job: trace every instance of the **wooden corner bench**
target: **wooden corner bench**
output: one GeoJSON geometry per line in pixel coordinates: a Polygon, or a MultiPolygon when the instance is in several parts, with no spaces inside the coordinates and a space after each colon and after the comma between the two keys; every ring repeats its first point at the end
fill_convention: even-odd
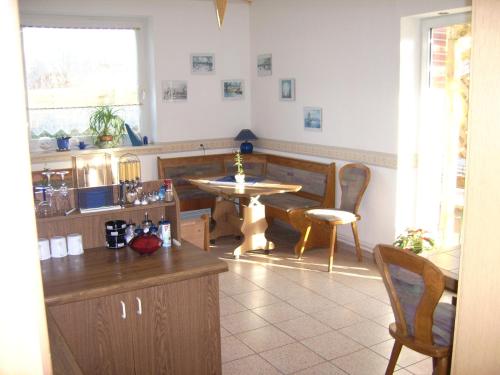
{"type": "MultiPolygon", "coordinates": [[[[302,189],[297,192],[261,197],[261,202],[266,205],[266,219],[270,225],[275,219],[285,221],[301,233],[307,225],[303,212],[314,207],[333,208],[335,200],[335,163],[327,164],[275,155],[255,153],[243,155],[245,172],[248,175],[256,176],[285,183],[302,185],[302,189]]],[[[231,175],[235,174],[233,154],[217,154],[212,155],[172,158],[158,158],[158,175],[159,179],[172,178],[180,201],[180,211],[210,208],[214,212],[216,204],[216,197],[197,188],[189,183],[188,179],[231,175]]],[[[328,246],[330,233],[320,226],[313,226],[308,247],[317,247],[328,246]]],[[[214,237],[232,234],[222,231],[214,237]]],[[[298,244],[294,250],[298,252],[298,244]]]]}

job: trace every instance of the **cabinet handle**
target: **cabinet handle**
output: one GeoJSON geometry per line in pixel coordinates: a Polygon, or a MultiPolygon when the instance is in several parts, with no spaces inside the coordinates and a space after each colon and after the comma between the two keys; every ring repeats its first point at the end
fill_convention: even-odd
{"type": "Polygon", "coordinates": [[[122,309],[121,319],[122,317],[122,319],[126,319],[126,307],[124,302],[122,301],[120,301],[122,309]]]}
{"type": "Polygon", "coordinates": [[[138,315],[142,315],[142,302],[140,298],[138,297],[136,297],[137,302],[138,306],[137,313],[138,315]]]}

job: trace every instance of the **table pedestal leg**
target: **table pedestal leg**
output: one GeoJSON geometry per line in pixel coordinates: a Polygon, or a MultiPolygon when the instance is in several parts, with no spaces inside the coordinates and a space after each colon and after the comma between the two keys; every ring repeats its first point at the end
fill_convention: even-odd
{"type": "Polygon", "coordinates": [[[241,225],[235,205],[233,201],[225,200],[219,197],[218,196],[216,203],[214,211],[212,217],[215,222],[215,227],[210,233],[210,240],[214,240],[218,238],[231,235],[238,236],[240,235],[240,227],[241,225]]]}
{"type": "Polygon", "coordinates": [[[268,226],[265,216],[265,206],[258,201],[258,197],[252,198],[248,206],[243,206],[243,223],[241,227],[241,231],[244,237],[243,243],[234,250],[233,254],[236,259],[247,251],[260,249],[268,251],[274,249],[274,243],[266,239],[265,232],[268,226]]]}

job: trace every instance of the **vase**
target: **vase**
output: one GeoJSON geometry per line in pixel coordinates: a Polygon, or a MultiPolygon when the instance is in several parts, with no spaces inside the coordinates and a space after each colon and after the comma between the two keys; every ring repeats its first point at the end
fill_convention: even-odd
{"type": "Polygon", "coordinates": [[[243,174],[237,174],[234,176],[235,178],[236,183],[241,184],[245,182],[245,175],[243,174]]]}
{"type": "Polygon", "coordinates": [[[69,139],[72,137],[62,137],[56,139],[57,143],[58,150],[63,151],[69,150],[69,139]]]}

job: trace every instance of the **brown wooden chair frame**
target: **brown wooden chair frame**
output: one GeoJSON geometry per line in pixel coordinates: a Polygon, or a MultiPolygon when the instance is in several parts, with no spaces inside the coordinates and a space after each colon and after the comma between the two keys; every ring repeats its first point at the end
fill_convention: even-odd
{"type": "Polygon", "coordinates": [[[443,293],[445,285],[444,277],[440,269],[430,261],[407,250],[403,250],[389,245],[378,245],[374,251],[376,262],[380,270],[386,288],[388,292],[395,317],[395,323],[390,323],[389,332],[395,340],[386,374],[392,374],[395,367],[403,345],[413,350],[432,357],[436,375],[446,374],[449,370],[451,351],[451,345],[445,347],[434,344],[432,328],[434,311],[443,293]],[[404,313],[400,300],[392,281],[387,264],[393,264],[421,276],[424,283],[424,291],[417,307],[414,325],[414,336],[410,336],[408,331],[404,313]]]}
{"type": "MultiPolygon", "coordinates": [[[[301,233],[301,239],[299,240],[298,257],[300,260],[305,249],[312,247],[310,244],[311,240],[311,227],[315,224],[329,227],[330,238],[329,247],[330,245],[328,272],[331,272],[333,268],[333,260],[337,239],[337,225],[350,224],[352,229],[358,261],[362,261],[362,253],[360,245],[357,223],[362,218],[358,213],[360,204],[371,178],[371,170],[366,166],[359,163],[350,163],[343,166],[339,171],[339,177],[342,193],[344,189],[342,182],[344,178],[345,171],[349,169],[359,169],[365,172],[365,180],[363,185],[358,193],[353,212],[355,219],[346,221],[342,220],[328,221],[317,219],[307,216],[307,210],[305,213],[305,217],[308,222],[307,227],[301,233]]],[[[320,207],[324,209],[329,207],[320,207]]],[[[341,208],[337,210],[343,210],[341,208]]]]}

